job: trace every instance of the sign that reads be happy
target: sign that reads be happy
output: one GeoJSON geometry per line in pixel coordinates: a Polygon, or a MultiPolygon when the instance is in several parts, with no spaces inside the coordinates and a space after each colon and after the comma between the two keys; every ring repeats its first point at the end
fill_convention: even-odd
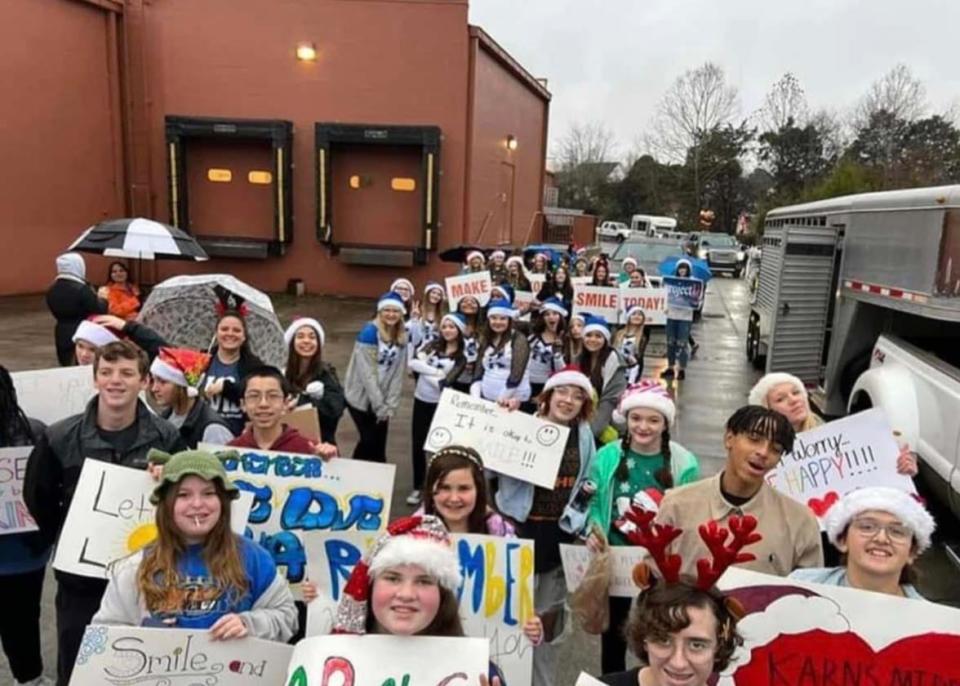
{"type": "Polygon", "coordinates": [[[445,388],[440,399],[423,450],[432,453],[450,445],[459,445],[476,449],[481,456],[485,467],[502,474],[550,489],[554,486],[570,429],[518,411],[510,413],[495,403],[445,388]]]}

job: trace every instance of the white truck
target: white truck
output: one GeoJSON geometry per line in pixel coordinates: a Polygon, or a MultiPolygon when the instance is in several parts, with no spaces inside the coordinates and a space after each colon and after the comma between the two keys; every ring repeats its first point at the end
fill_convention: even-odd
{"type": "Polygon", "coordinates": [[[812,400],[826,416],[835,416],[871,407],[882,407],[893,426],[920,456],[921,477],[939,499],[960,517],[960,185],[856,195],[776,209],[767,215],[762,243],[763,258],[746,338],[747,357],[760,369],[794,373],[810,387],[812,400]]]}

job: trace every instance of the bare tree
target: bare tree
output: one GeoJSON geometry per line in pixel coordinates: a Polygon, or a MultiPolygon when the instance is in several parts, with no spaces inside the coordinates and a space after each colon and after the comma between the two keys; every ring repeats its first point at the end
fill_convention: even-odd
{"type": "Polygon", "coordinates": [[[814,126],[819,133],[823,142],[823,153],[825,158],[829,160],[837,160],[849,144],[851,140],[850,132],[844,125],[838,115],[828,109],[820,109],[808,117],[807,124],[814,126]]]}
{"type": "Polygon", "coordinates": [[[554,157],[561,171],[570,171],[583,164],[588,163],[608,162],[615,151],[616,146],[613,132],[600,122],[574,123],[557,145],[554,157]]]}
{"type": "Polygon", "coordinates": [[[796,76],[790,72],[786,72],[779,80],[775,82],[765,97],[763,106],[757,114],[758,123],[763,131],[778,131],[791,121],[797,126],[802,128],[807,123],[808,113],[805,93],[796,76]]]}
{"type": "Polygon", "coordinates": [[[927,108],[925,87],[921,81],[913,75],[908,66],[901,62],[872,84],[856,108],[854,114],[854,125],[859,128],[866,124],[875,113],[884,111],[899,119],[909,122],[922,117],[927,108]]]}
{"type": "Polygon", "coordinates": [[[730,122],[738,108],[738,97],[736,87],[727,84],[723,70],[715,64],[707,62],[697,68],[686,71],[674,81],[659,103],[648,142],[659,157],[676,162],[692,161],[694,173],[694,193],[698,207],[701,199],[700,156],[700,146],[709,133],[718,127],[730,122]]]}

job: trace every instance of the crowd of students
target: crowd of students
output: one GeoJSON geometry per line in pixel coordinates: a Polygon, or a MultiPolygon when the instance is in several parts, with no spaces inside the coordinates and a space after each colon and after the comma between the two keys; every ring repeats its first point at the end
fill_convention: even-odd
{"type": "MultiPolygon", "coordinates": [[[[71,336],[75,361],[92,361],[96,395],[83,413],[45,427],[22,414],[8,373],[0,368],[0,438],[3,446],[33,445],[24,481],[24,499],[39,532],[0,537],[2,594],[17,622],[0,621],[0,636],[18,684],[45,684],[39,647],[39,608],[44,568],[65,519],[85,458],[152,471],[155,478],[157,540],[113,568],[108,582],[56,571],[57,683],[67,685],[85,628],[90,622],[208,629],[217,641],[252,636],[283,642],[301,634],[302,616],[268,552],[230,530],[230,503],[238,492],[216,455],[196,449],[200,442],[337,457],[336,428],[345,409],[358,427],[354,459],[385,462],[387,430],[399,407],[408,371],[416,376],[411,439],[414,489],[407,503],[420,507],[412,516],[392,523],[353,573],[337,612],[336,632],[463,636],[455,598],[460,576],[449,533],[477,533],[534,540],[535,615],[522,628],[534,649],[534,684],[555,684],[559,653],[571,627],[559,545],[584,541],[591,549],[639,544],[650,519],[683,532],[670,547],[683,560],[678,574],[664,573],[633,600],[609,598],[609,627],[602,636],[602,679],[609,684],[703,684],[729,661],[738,643],[737,618],[712,584],[695,583],[697,561],[710,554],[698,525],[749,517],[759,537],[746,569],[915,598],[910,569],[930,543],[934,521],[919,502],[890,488],[859,489],[831,509],[824,541],[812,512],[767,484],[766,476],[793,445],[795,434],[816,424],[802,382],[787,374],[765,376],[721,431],[727,460],[717,476],[702,478],[698,458],[672,438],[679,420],[672,396],[658,381],[642,377],[643,319],[631,313],[626,327],[614,337],[607,323],[589,314],[570,317],[563,280],[582,260],[551,271],[547,255],[537,255],[529,269],[548,276],[526,323],[512,301],[515,257],[469,254],[465,269],[497,275],[498,294],[484,308],[475,297],[463,297],[450,312],[439,284],[426,284],[418,301],[414,284],[399,278],[376,303],[375,314],[356,337],[343,385],[324,358],[325,330],[315,318],[297,318],[284,333],[289,355],[284,371],[264,365],[251,353],[242,311],[222,311],[210,352],[171,348],[142,324],[118,319],[83,320],[71,336]],[[571,429],[552,489],[485,471],[482,451],[454,445],[428,456],[422,446],[443,388],[457,389],[499,404],[503,412],[524,412],[571,429]],[[322,440],[310,440],[283,422],[287,412],[305,403],[318,409],[322,440]],[[624,671],[627,648],[645,662],[640,669],[624,671]],[[824,553],[834,548],[844,557],[827,568],[824,553]],[[147,391],[159,414],[140,399],[147,391]]],[[[896,469],[915,475],[916,457],[903,445],[896,469]]],[[[478,683],[506,683],[493,663],[478,683]]],[[[316,597],[316,588],[304,583],[306,600],[316,597]]],[[[605,263],[597,262],[592,271],[602,279],[605,263]]]]}

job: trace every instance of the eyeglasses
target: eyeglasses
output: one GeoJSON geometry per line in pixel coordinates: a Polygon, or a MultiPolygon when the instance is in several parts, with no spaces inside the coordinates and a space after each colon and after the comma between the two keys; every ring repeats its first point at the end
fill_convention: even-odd
{"type": "Polygon", "coordinates": [[[273,404],[281,402],[284,400],[284,396],[282,392],[268,392],[265,394],[258,392],[250,392],[244,394],[243,398],[245,402],[253,404],[258,404],[264,399],[269,403],[273,404]]]}
{"type": "Polygon", "coordinates": [[[911,529],[899,523],[895,523],[883,524],[873,519],[866,518],[864,519],[856,519],[852,522],[851,526],[857,533],[866,538],[871,539],[876,537],[881,531],[885,532],[888,539],[893,542],[900,544],[909,542],[912,538],[913,533],[911,529]]]}
{"type": "Polygon", "coordinates": [[[558,397],[569,400],[573,400],[581,403],[586,401],[587,397],[583,390],[577,387],[558,386],[554,390],[554,392],[558,397]]]}

